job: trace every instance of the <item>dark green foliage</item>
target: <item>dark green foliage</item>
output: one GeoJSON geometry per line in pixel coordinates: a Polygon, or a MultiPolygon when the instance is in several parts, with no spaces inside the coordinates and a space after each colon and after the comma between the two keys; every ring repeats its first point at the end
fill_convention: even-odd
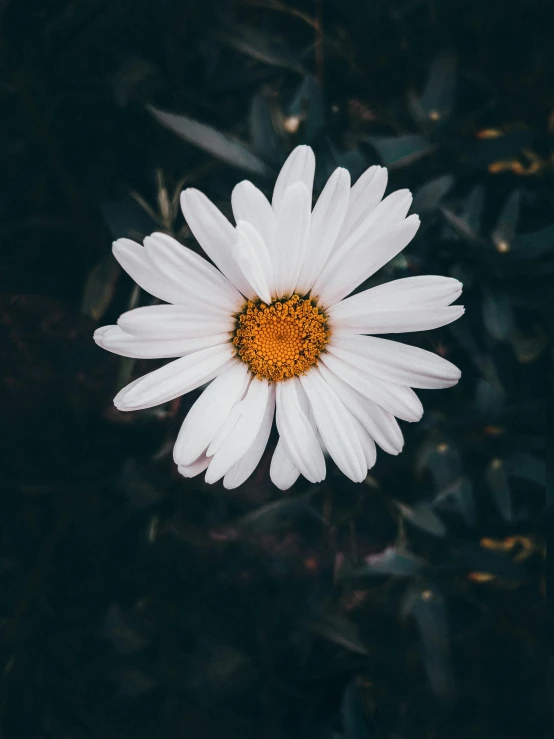
{"type": "Polygon", "coordinates": [[[471,3],[428,0],[199,1],[195,0],[14,0],[0,4],[2,118],[0,122],[1,198],[2,507],[0,520],[1,626],[0,736],[10,739],[235,739],[468,739],[550,736],[545,684],[544,548],[545,412],[553,324],[554,234],[552,54],[553,9],[543,0],[471,3]],[[116,266],[109,253],[113,237],[139,238],[156,229],[171,232],[193,245],[178,209],[182,187],[198,186],[229,214],[232,186],[247,176],[269,194],[276,170],[297,143],[311,143],[317,155],[316,190],[337,165],[357,176],[373,162],[389,166],[391,189],[412,188],[423,224],[414,242],[368,284],[415,274],[453,275],[464,282],[465,317],[450,327],[399,338],[444,355],[462,367],[462,381],[452,390],[420,392],[426,411],[421,424],[402,424],[407,446],[398,458],[381,453],[364,485],[352,485],[329,463],[328,478],[318,487],[300,481],[284,495],[268,483],[269,451],[251,480],[234,492],[178,476],[171,458],[172,441],[196,393],[166,407],[133,414],[118,413],[110,403],[118,388],[157,363],[120,359],[99,350],[92,341],[93,328],[148,300],[116,266]]]}

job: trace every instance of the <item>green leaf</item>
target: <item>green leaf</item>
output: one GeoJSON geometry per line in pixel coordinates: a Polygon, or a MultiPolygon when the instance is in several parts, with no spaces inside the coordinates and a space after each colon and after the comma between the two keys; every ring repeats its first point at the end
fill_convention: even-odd
{"type": "Polygon", "coordinates": [[[341,707],[341,712],[344,731],[344,739],[371,739],[374,733],[370,731],[363,707],[360,689],[353,680],[346,688],[344,692],[341,707]]]}
{"type": "Polygon", "coordinates": [[[471,230],[477,234],[480,232],[481,224],[481,220],[484,203],[484,187],[478,184],[470,193],[464,205],[461,216],[471,230]]]}
{"type": "Polygon", "coordinates": [[[157,109],[152,106],[147,106],[152,115],[165,127],[191,144],[200,148],[229,165],[259,175],[268,175],[270,171],[267,165],[242,142],[207,125],[185,116],[166,112],[157,109]]]}
{"type": "Polygon", "coordinates": [[[368,655],[367,648],[362,639],[359,633],[358,627],[353,623],[342,616],[335,614],[324,613],[308,624],[308,628],[313,632],[326,639],[350,651],[363,655],[368,655]]]}
{"type": "Polygon", "coordinates": [[[534,137],[534,132],[529,130],[511,132],[499,137],[479,140],[468,147],[467,151],[462,158],[462,162],[469,170],[481,169],[485,168],[490,164],[496,161],[508,159],[515,157],[522,149],[530,145],[534,137]]]}
{"type": "Polygon", "coordinates": [[[505,520],[511,521],[513,517],[512,500],[508,478],[502,460],[493,458],[487,467],[486,474],[486,479],[497,508],[505,520]]]}
{"type": "Polygon", "coordinates": [[[497,577],[505,579],[519,579],[524,576],[523,568],[520,563],[514,561],[504,553],[487,549],[473,542],[458,542],[450,552],[448,557],[443,560],[441,568],[447,571],[469,571],[489,573],[497,577]]]}
{"type": "Polygon", "coordinates": [[[503,406],[505,397],[502,391],[483,378],[479,378],[477,382],[475,402],[477,409],[482,417],[487,420],[491,420],[498,416],[503,406]]]}
{"type": "Polygon", "coordinates": [[[520,261],[541,258],[554,251],[554,224],[530,233],[519,235],[514,239],[510,253],[510,259],[520,261]]]}
{"type": "Polygon", "coordinates": [[[325,114],[320,86],[315,77],[310,74],[305,75],[296,92],[288,110],[288,116],[293,117],[298,117],[303,121],[302,128],[302,136],[303,142],[308,143],[312,142],[324,127],[325,123],[325,114]]]}
{"type": "Polygon", "coordinates": [[[274,120],[269,102],[266,96],[262,91],[253,97],[250,109],[249,122],[250,139],[256,152],[262,155],[266,160],[271,162],[277,166],[284,160],[284,153],[281,139],[275,127],[274,120]]]}
{"type": "Polygon", "coordinates": [[[441,489],[434,500],[434,504],[442,510],[456,513],[462,516],[468,526],[475,526],[476,522],[476,514],[472,483],[466,477],[461,477],[452,483],[441,489]]]}
{"type": "Polygon", "coordinates": [[[441,207],[441,213],[448,224],[453,228],[455,233],[463,239],[470,243],[476,243],[480,240],[478,234],[463,217],[457,215],[446,207],[441,207]]]}
{"type": "Polygon", "coordinates": [[[404,135],[406,136],[385,137],[373,136],[363,139],[370,143],[377,152],[383,164],[391,168],[397,168],[409,165],[426,156],[434,150],[435,146],[422,136],[416,135],[404,135]]]}
{"type": "Polygon", "coordinates": [[[412,524],[418,528],[426,531],[436,536],[444,536],[446,529],[440,518],[436,515],[429,504],[425,503],[419,503],[413,508],[398,502],[396,502],[402,516],[412,524]]]}
{"type": "Polygon", "coordinates": [[[425,88],[418,102],[418,107],[427,122],[438,125],[447,119],[453,106],[456,83],[456,75],[457,63],[456,56],[450,52],[444,52],[433,61],[425,88]]]}
{"type": "Polygon", "coordinates": [[[366,557],[364,566],[353,569],[345,569],[341,576],[345,579],[354,579],[363,578],[367,576],[375,576],[390,575],[402,577],[408,577],[415,574],[425,567],[427,563],[422,559],[406,550],[389,547],[382,552],[366,557]]]}
{"type": "Polygon", "coordinates": [[[411,212],[420,214],[430,212],[434,210],[445,196],[451,189],[454,183],[454,179],[452,175],[446,175],[433,179],[425,184],[417,190],[411,208],[411,212]]]}
{"type": "Polygon", "coordinates": [[[423,661],[432,690],[439,698],[446,699],[451,697],[454,690],[454,684],[451,665],[446,610],[443,597],[437,588],[431,586],[427,587],[423,586],[409,592],[405,601],[404,612],[411,614],[416,622],[421,640],[423,661]]]}
{"type": "Polygon", "coordinates": [[[490,356],[487,355],[482,352],[476,339],[469,327],[468,322],[458,321],[447,326],[449,331],[464,350],[470,360],[487,381],[497,388],[503,389],[495,366],[490,356]]]}
{"type": "Polygon", "coordinates": [[[510,247],[514,239],[519,219],[520,205],[520,194],[519,190],[515,190],[507,200],[501,212],[491,236],[494,243],[498,249],[505,249],[510,247]]]}
{"type": "Polygon", "coordinates": [[[118,264],[110,252],[106,255],[97,263],[89,274],[85,283],[81,307],[82,311],[97,321],[100,320],[108,308],[114,296],[117,279],[119,275],[120,269],[118,264]]]}
{"type": "Polygon", "coordinates": [[[528,480],[541,486],[546,486],[546,465],[544,461],[526,453],[517,453],[504,459],[505,469],[508,475],[528,480]]]}
{"type": "Polygon", "coordinates": [[[261,32],[251,27],[239,25],[233,25],[227,30],[218,32],[216,36],[222,43],[243,53],[261,62],[272,66],[281,67],[302,73],[303,69],[298,57],[282,44],[277,43],[261,32]]]}
{"type": "Polygon", "coordinates": [[[238,520],[233,526],[234,528],[261,531],[269,531],[274,529],[286,518],[288,522],[303,513],[309,510],[309,502],[316,491],[314,490],[302,495],[292,496],[275,501],[262,506],[238,520]]]}
{"type": "Polygon", "coordinates": [[[484,324],[487,330],[492,337],[500,341],[506,341],[514,329],[514,320],[512,308],[509,299],[505,294],[491,291],[487,291],[485,294],[482,307],[484,324]]]}
{"type": "Polygon", "coordinates": [[[538,329],[536,333],[532,335],[526,335],[516,330],[510,336],[510,342],[519,362],[524,363],[531,363],[537,359],[548,345],[548,337],[542,329],[538,329]]]}

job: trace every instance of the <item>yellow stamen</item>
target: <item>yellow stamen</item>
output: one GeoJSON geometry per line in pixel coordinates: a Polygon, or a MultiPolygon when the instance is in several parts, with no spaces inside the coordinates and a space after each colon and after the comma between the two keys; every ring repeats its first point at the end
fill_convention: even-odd
{"type": "Polygon", "coordinates": [[[237,327],[233,341],[237,349],[238,356],[247,364],[256,376],[264,377],[271,381],[283,380],[296,375],[304,374],[317,360],[329,339],[329,332],[323,312],[310,300],[294,295],[288,299],[279,300],[269,304],[261,302],[247,301],[242,312],[237,318],[237,327]]]}

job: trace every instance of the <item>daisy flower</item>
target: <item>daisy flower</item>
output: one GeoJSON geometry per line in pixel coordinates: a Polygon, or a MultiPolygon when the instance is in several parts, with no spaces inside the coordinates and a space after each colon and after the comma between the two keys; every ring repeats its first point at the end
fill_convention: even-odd
{"type": "Polygon", "coordinates": [[[463,288],[457,280],[436,275],[404,278],[351,295],[365,281],[411,242],[420,224],[417,214],[406,217],[413,198],[408,190],[399,190],[383,198],[387,183],[387,170],[373,165],[351,186],[349,171],[338,167],[328,180],[312,210],[315,158],[310,147],[300,146],[292,152],[277,177],[271,204],[252,183],[243,180],[231,193],[235,227],[199,190],[186,189],[180,199],[187,224],[211,262],[162,232],[145,237],[143,246],[128,239],[117,239],[112,250],[117,260],[141,288],[164,303],[131,310],[120,316],[117,325],[99,328],[93,337],[102,348],[126,357],[177,359],[127,385],[113,400],[119,411],[133,411],[163,404],[209,383],[184,419],[173,451],[180,474],[191,477],[204,471],[209,484],[222,479],[226,488],[236,488],[252,474],[264,453],[275,417],[279,437],[270,465],[270,478],[279,489],[288,489],[301,474],[313,484],[325,478],[327,453],[346,476],[359,483],[376,461],[376,444],[391,455],[400,453],[404,440],[396,418],[413,423],[422,417],[423,406],[412,388],[445,388],[457,383],[461,372],[451,363],[430,352],[375,335],[431,329],[448,324],[463,315],[463,307],[451,305],[463,288]]]}

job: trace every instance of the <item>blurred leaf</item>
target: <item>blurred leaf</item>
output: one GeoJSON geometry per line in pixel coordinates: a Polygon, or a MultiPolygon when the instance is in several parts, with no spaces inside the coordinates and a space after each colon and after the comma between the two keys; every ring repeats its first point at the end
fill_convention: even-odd
{"type": "Polygon", "coordinates": [[[440,489],[458,479],[460,474],[460,457],[453,441],[449,440],[439,441],[440,442],[432,441],[429,443],[422,445],[417,457],[417,469],[421,470],[427,467],[431,473],[436,487],[440,489]]]}
{"type": "Polygon", "coordinates": [[[508,475],[528,480],[535,483],[540,486],[546,486],[546,465],[544,461],[526,453],[517,453],[504,459],[505,470],[508,475]]]}
{"type": "Polygon", "coordinates": [[[348,569],[343,570],[341,577],[348,579],[362,578],[366,576],[370,576],[391,575],[403,577],[408,577],[417,573],[427,564],[424,560],[414,555],[409,551],[389,547],[383,551],[369,556],[365,558],[363,566],[348,570],[348,569]]]}
{"type": "Polygon", "coordinates": [[[453,228],[455,233],[465,240],[471,243],[476,243],[479,239],[479,235],[469,224],[463,217],[457,215],[446,207],[441,207],[441,212],[447,223],[453,228]]]}
{"type": "Polygon", "coordinates": [[[110,607],[106,615],[103,632],[104,637],[110,641],[115,650],[124,655],[131,654],[142,648],[146,643],[145,639],[135,630],[128,625],[121,609],[118,604],[113,603],[110,607]]]}
{"type": "Polygon", "coordinates": [[[505,395],[499,388],[495,387],[489,382],[483,378],[479,378],[477,382],[475,403],[480,415],[485,419],[490,420],[495,418],[501,410],[504,402],[505,395]]]}
{"type": "Polygon", "coordinates": [[[514,329],[514,320],[512,308],[509,299],[505,294],[491,291],[485,291],[482,308],[483,314],[483,322],[489,333],[494,338],[500,341],[506,340],[514,329]]]}
{"type": "Polygon", "coordinates": [[[433,61],[425,88],[422,94],[413,110],[420,121],[439,125],[448,118],[453,105],[456,82],[456,74],[457,62],[455,54],[451,52],[444,52],[433,61]]]}
{"type": "Polygon", "coordinates": [[[282,44],[277,43],[255,28],[242,25],[232,25],[227,30],[217,32],[216,37],[224,44],[268,65],[290,69],[297,72],[302,72],[302,66],[298,57],[282,44]]]}
{"type": "Polygon", "coordinates": [[[122,63],[116,73],[112,76],[113,93],[116,104],[122,107],[126,105],[132,97],[136,91],[138,91],[154,76],[155,70],[151,63],[143,58],[135,56],[128,56],[122,63]]]}
{"type": "Polygon", "coordinates": [[[434,210],[445,196],[451,189],[454,183],[454,179],[452,175],[444,175],[428,182],[416,191],[410,211],[413,213],[426,213],[434,210]]]}
{"type": "Polygon", "coordinates": [[[523,567],[504,553],[487,549],[474,542],[459,542],[451,550],[448,557],[442,561],[441,566],[445,570],[470,571],[490,574],[503,579],[520,580],[524,575],[523,567]]]}
{"type": "Polygon", "coordinates": [[[349,172],[353,182],[357,180],[360,175],[364,172],[367,166],[367,162],[360,149],[356,147],[346,151],[339,151],[330,145],[332,156],[332,161],[328,161],[328,165],[325,172],[325,179],[330,176],[336,167],[345,167],[349,172]]]}
{"type": "Polygon", "coordinates": [[[309,502],[316,491],[314,490],[302,495],[287,497],[262,506],[238,520],[233,526],[238,529],[245,529],[261,531],[272,530],[281,523],[285,516],[288,522],[300,515],[309,511],[309,502]]]}
{"type": "Polygon", "coordinates": [[[469,326],[468,322],[458,321],[449,325],[447,328],[467,354],[468,358],[485,378],[489,382],[498,389],[502,389],[502,385],[499,378],[496,368],[490,356],[486,355],[481,351],[469,326]]]}
{"type": "Polygon", "coordinates": [[[429,586],[411,590],[407,595],[405,601],[404,612],[412,615],[416,622],[421,640],[423,660],[431,688],[436,695],[444,699],[450,698],[454,690],[447,625],[446,610],[444,600],[437,588],[429,586]]]}
{"type": "Polygon", "coordinates": [[[103,201],[100,205],[100,209],[103,217],[114,239],[125,237],[135,240],[142,241],[144,236],[159,228],[159,223],[148,213],[139,204],[136,200],[131,197],[126,197],[122,199],[114,201],[103,201]]]}
{"type": "Polygon", "coordinates": [[[406,505],[397,502],[397,505],[403,517],[410,521],[411,524],[436,536],[444,536],[446,529],[439,517],[434,513],[430,505],[424,502],[418,504],[412,508],[406,505]]]}
{"type": "Polygon", "coordinates": [[[118,489],[121,489],[127,496],[132,507],[139,510],[145,509],[151,506],[157,502],[163,497],[161,492],[145,478],[145,469],[139,467],[135,459],[130,458],[125,460],[118,480],[116,484],[118,489]]]}
{"type": "Polygon", "coordinates": [[[554,224],[530,233],[518,235],[514,238],[510,255],[511,259],[516,260],[527,260],[540,258],[554,251],[554,224]]]}
{"type": "Polygon", "coordinates": [[[309,629],[320,636],[348,650],[358,654],[367,655],[367,648],[364,643],[355,624],[343,617],[337,614],[322,614],[307,625],[309,629]]]}
{"type": "Polygon", "coordinates": [[[284,153],[281,139],[275,127],[269,102],[266,95],[261,91],[253,97],[250,109],[249,124],[250,138],[253,146],[257,153],[261,154],[266,160],[277,166],[281,164],[284,158],[284,153]]]}
{"type": "Polygon", "coordinates": [[[462,516],[468,526],[476,526],[476,514],[472,483],[465,476],[460,478],[440,490],[433,503],[442,510],[454,512],[462,516]]]}
{"type": "Polygon", "coordinates": [[[484,186],[478,185],[471,191],[464,205],[461,217],[467,224],[470,229],[477,234],[480,232],[481,226],[481,220],[484,203],[484,186]]]}
{"type": "Polygon", "coordinates": [[[500,214],[495,227],[492,233],[492,239],[497,248],[504,248],[511,245],[515,236],[517,225],[519,220],[520,202],[520,194],[519,190],[515,190],[507,200],[500,214]]]}
{"type": "Polygon", "coordinates": [[[310,74],[306,74],[301,82],[288,109],[288,116],[293,118],[298,117],[303,121],[302,128],[302,138],[304,143],[311,143],[325,126],[325,114],[320,86],[315,77],[310,74]]]}
{"type": "Polygon", "coordinates": [[[230,165],[249,172],[260,175],[269,175],[269,167],[249,149],[247,145],[207,125],[194,120],[185,116],[161,111],[149,105],[148,109],[161,124],[191,144],[204,150],[213,156],[230,165]]]}
{"type": "Polygon", "coordinates": [[[510,336],[510,342],[519,362],[524,363],[529,363],[535,361],[549,344],[547,335],[540,329],[535,335],[526,335],[516,330],[510,336]]]}
{"type": "Polygon", "coordinates": [[[341,712],[344,731],[343,735],[344,739],[371,739],[374,733],[370,731],[363,707],[360,690],[355,681],[352,681],[345,689],[341,705],[341,712]]]}
{"type": "Polygon", "coordinates": [[[462,159],[462,163],[469,169],[481,169],[498,160],[510,159],[514,157],[524,148],[530,145],[534,137],[534,132],[529,130],[511,132],[494,138],[488,138],[479,140],[468,147],[462,159]]]}
{"type": "Polygon", "coordinates": [[[376,150],[383,164],[390,168],[397,168],[409,165],[413,163],[432,152],[435,146],[422,136],[416,135],[407,135],[403,136],[385,137],[375,136],[365,137],[364,140],[368,141],[376,150]]]}
{"type": "Polygon", "coordinates": [[[120,269],[119,265],[110,252],[97,263],[90,273],[85,283],[81,307],[82,311],[97,321],[101,319],[105,312],[108,308],[113,298],[120,269]]]}
{"type": "Polygon", "coordinates": [[[145,693],[151,690],[155,687],[155,682],[143,673],[138,670],[128,669],[123,669],[118,674],[117,681],[121,694],[131,697],[136,697],[145,693]]]}
{"type": "Polygon", "coordinates": [[[491,493],[499,511],[507,521],[511,521],[513,517],[512,502],[510,488],[503,462],[499,459],[492,459],[487,468],[486,473],[486,477],[491,493]]]}

